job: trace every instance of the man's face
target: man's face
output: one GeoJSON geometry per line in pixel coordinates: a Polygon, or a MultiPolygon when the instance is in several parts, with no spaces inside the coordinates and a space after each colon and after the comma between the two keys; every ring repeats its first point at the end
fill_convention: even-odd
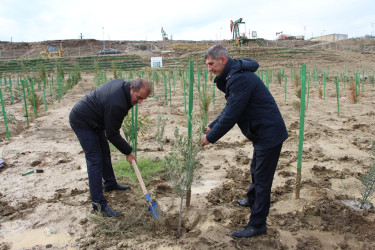
{"type": "Polygon", "coordinates": [[[148,94],[146,89],[144,88],[139,89],[139,91],[134,91],[132,86],[130,86],[130,90],[131,102],[132,106],[135,106],[137,104],[141,104],[143,101],[144,100],[148,98],[148,94]]]}
{"type": "Polygon", "coordinates": [[[215,74],[216,77],[220,76],[220,75],[223,71],[226,64],[228,60],[224,57],[222,56],[217,60],[216,60],[211,57],[207,57],[206,61],[207,67],[208,65],[208,70],[214,74],[215,74]]]}

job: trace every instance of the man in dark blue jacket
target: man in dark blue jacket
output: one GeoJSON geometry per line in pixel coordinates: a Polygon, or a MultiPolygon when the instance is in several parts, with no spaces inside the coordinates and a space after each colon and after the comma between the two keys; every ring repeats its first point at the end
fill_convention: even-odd
{"type": "Polygon", "coordinates": [[[259,65],[256,61],[249,59],[231,59],[227,50],[222,45],[215,45],[207,50],[205,57],[209,72],[213,72],[216,76],[214,80],[219,90],[225,93],[226,105],[221,113],[206,129],[202,145],[204,146],[210,143],[214,143],[227,133],[236,123],[243,133],[249,140],[253,142],[254,151],[251,166],[251,170],[252,182],[247,193],[247,199],[238,201],[239,205],[251,208],[251,215],[248,224],[242,229],[232,233],[232,236],[238,238],[247,238],[268,233],[267,232],[266,220],[269,212],[270,204],[270,196],[273,178],[281,150],[283,142],[287,139],[288,135],[285,124],[277,105],[271,94],[259,77],[254,73],[258,69],[259,65]]]}
{"type": "Polygon", "coordinates": [[[120,134],[120,129],[124,118],[132,107],[137,104],[141,104],[143,100],[147,99],[152,90],[150,83],[144,79],[137,78],[129,82],[126,82],[120,79],[113,80],[102,85],[89,93],[76,103],[72,109],[69,118],[70,124],[78,139],[85,153],[89,182],[90,194],[94,211],[100,210],[110,217],[118,217],[123,215],[111,209],[107,203],[107,201],[103,194],[102,183],[102,178],[104,181],[104,191],[107,192],[114,190],[128,190],[131,186],[118,184],[115,177],[111,161],[110,150],[108,140],[122,153],[126,155],[126,158],[130,163],[137,158],[132,152],[132,148],[120,134]]]}

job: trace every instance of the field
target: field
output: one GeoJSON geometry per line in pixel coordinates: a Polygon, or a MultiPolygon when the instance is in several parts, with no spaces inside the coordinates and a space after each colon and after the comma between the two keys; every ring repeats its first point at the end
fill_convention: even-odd
{"type": "MultiPolygon", "coordinates": [[[[83,96],[94,88],[94,72],[83,72],[81,81],[66,93],[61,100],[51,105],[36,118],[30,117],[30,125],[26,125],[22,100],[11,105],[9,96],[5,95],[5,109],[15,115],[15,121],[8,124],[12,137],[7,139],[4,123],[0,125],[0,157],[7,163],[0,173],[0,249],[43,249],[47,246],[56,249],[276,249],[375,249],[375,209],[361,210],[349,205],[355,200],[361,198],[358,188],[361,184],[360,179],[368,171],[375,160],[372,150],[375,133],[375,89],[374,84],[375,58],[373,52],[292,48],[270,48],[256,47],[244,49],[230,49],[232,57],[251,57],[260,63],[258,75],[268,82],[270,91],[276,100],[287,126],[289,137],[283,146],[272,189],[270,213],[268,217],[268,235],[249,239],[233,239],[230,233],[246,225],[251,210],[238,207],[237,200],[244,198],[251,179],[249,170],[253,150],[251,142],[244,137],[236,126],[218,142],[203,149],[198,154],[200,166],[196,174],[201,177],[193,183],[190,208],[184,207],[182,234],[177,235],[179,197],[163,173],[146,182],[151,196],[158,201],[163,215],[156,221],[150,216],[139,185],[135,182],[131,191],[105,193],[110,205],[117,211],[123,212],[124,216],[116,219],[97,216],[92,213],[84,154],[68,122],[68,115],[73,105],[83,96]],[[309,75],[308,102],[306,107],[302,164],[302,177],[300,198],[296,199],[295,194],[300,118],[300,113],[295,104],[299,102],[292,74],[299,74],[302,64],[306,64],[309,75]],[[354,103],[351,96],[350,83],[355,80],[356,73],[360,80],[358,100],[354,103]],[[287,78],[286,96],[284,78],[279,85],[276,75],[283,69],[287,78]],[[38,169],[44,172],[22,176],[26,171],[38,169]],[[337,99],[336,81],[337,76],[339,80],[339,98],[337,99]],[[338,114],[337,100],[339,101],[340,113],[338,114]]],[[[163,104],[164,90],[163,79],[155,85],[155,95],[144,101],[139,107],[139,115],[148,117],[152,122],[146,133],[138,137],[138,158],[163,159],[172,149],[175,127],[185,133],[187,129],[182,79],[177,77],[172,85],[171,100],[163,104]],[[168,142],[162,150],[155,139],[158,115],[168,118],[165,132],[168,142]]],[[[174,52],[179,69],[165,68],[179,72],[188,68],[182,59],[193,58],[197,69],[203,70],[205,44],[192,50],[175,48],[168,59],[172,61],[174,52]]],[[[208,121],[212,121],[221,111],[225,104],[224,96],[215,89],[215,102],[209,106],[208,121]]],[[[199,114],[198,91],[195,85],[194,113],[199,114]]],[[[111,154],[113,161],[123,159],[122,155],[115,151],[111,154]]],[[[138,51],[132,51],[146,60],[149,55],[138,51]]],[[[213,82],[208,78],[207,88],[212,94],[213,82]]],[[[113,77],[113,71],[107,70],[107,78],[113,77]]],[[[126,184],[128,180],[120,177],[119,183],[126,184]]],[[[145,67],[143,72],[148,73],[151,68],[145,67]]],[[[375,203],[373,195],[369,201],[375,203]]]]}

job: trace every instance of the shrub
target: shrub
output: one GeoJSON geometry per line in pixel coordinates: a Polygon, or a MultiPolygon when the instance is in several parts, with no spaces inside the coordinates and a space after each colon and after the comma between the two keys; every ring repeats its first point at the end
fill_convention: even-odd
{"type": "Polygon", "coordinates": [[[9,111],[10,112],[6,112],[6,118],[8,123],[14,123],[16,120],[15,116],[9,111]]]}
{"type": "Polygon", "coordinates": [[[318,93],[319,98],[322,99],[323,97],[323,91],[321,86],[319,86],[318,93]]]}
{"type": "Polygon", "coordinates": [[[41,63],[37,64],[38,71],[38,75],[41,80],[45,83],[47,82],[47,73],[45,65],[41,63]]]}
{"type": "Polygon", "coordinates": [[[164,168],[165,168],[168,178],[171,183],[172,187],[179,193],[180,197],[179,217],[178,230],[179,235],[181,231],[182,215],[182,209],[183,201],[184,197],[190,188],[194,179],[194,173],[198,166],[199,166],[199,162],[197,156],[199,151],[201,147],[200,139],[201,133],[197,133],[194,135],[199,135],[194,138],[188,138],[187,136],[181,135],[178,128],[176,127],[174,135],[176,136],[173,142],[174,149],[165,158],[164,168]],[[199,141],[192,142],[199,137],[199,141]]]}
{"type": "MultiPolygon", "coordinates": [[[[38,110],[43,103],[43,98],[37,94],[36,93],[34,94],[35,98],[35,109],[38,110]]],[[[27,100],[30,106],[33,107],[34,105],[33,95],[31,91],[27,96],[27,100]]]]}
{"type": "Polygon", "coordinates": [[[163,151],[163,147],[167,139],[166,138],[164,135],[166,122],[169,119],[166,117],[162,117],[159,115],[158,114],[157,123],[157,131],[155,135],[155,138],[158,143],[159,143],[161,151],[162,149],[163,151]]]}
{"type": "Polygon", "coordinates": [[[212,97],[211,96],[207,91],[204,91],[201,96],[200,103],[199,101],[200,109],[200,114],[202,122],[203,128],[202,130],[204,131],[204,129],[207,125],[207,116],[212,97]]]}
{"type": "Polygon", "coordinates": [[[282,80],[284,77],[282,71],[278,71],[277,77],[277,81],[280,86],[282,82],[282,80]]]}
{"type": "Polygon", "coordinates": [[[119,77],[117,72],[117,68],[115,62],[111,62],[113,63],[110,65],[112,65],[113,73],[113,77],[114,79],[118,79],[119,77]]]}
{"type": "Polygon", "coordinates": [[[354,81],[352,81],[349,86],[349,99],[353,102],[351,103],[356,103],[358,102],[360,93],[356,93],[356,85],[354,81]]]}
{"type": "Polygon", "coordinates": [[[299,76],[299,74],[295,74],[294,76],[293,83],[296,88],[299,88],[301,84],[300,74],[299,76]]]}
{"type": "Polygon", "coordinates": [[[300,111],[300,104],[301,106],[300,101],[295,101],[292,103],[292,107],[297,111],[300,111]]]}
{"type": "MultiPolygon", "coordinates": [[[[127,115],[124,120],[122,125],[122,129],[126,140],[128,143],[132,142],[132,122],[131,115],[127,115]]],[[[137,132],[143,134],[141,135],[145,134],[151,122],[147,116],[141,116],[138,116],[137,125],[137,132]]]]}
{"type": "Polygon", "coordinates": [[[67,82],[65,86],[66,90],[70,89],[74,86],[82,79],[81,74],[80,67],[78,63],[75,63],[74,66],[73,71],[69,76],[67,80],[67,82]]]}
{"type": "MultiPolygon", "coordinates": [[[[372,162],[369,171],[364,175],[360,178],[362,186],[358,186],[361,195],[360,204],[360,208],[363,209],[370,207],[373,205],[369,200],[369,199],[375,191],[375,162],[372,162]]],[[[375,143],[373,143],[372,148],[373,155],[375,155],[375,143]]]]}
{"type": "Polygon", "coordinates": [[[65,72],[64,71],[63,64],[60,62],[56,64],[57,77],[60,79],[64,79],[65,72]]]}

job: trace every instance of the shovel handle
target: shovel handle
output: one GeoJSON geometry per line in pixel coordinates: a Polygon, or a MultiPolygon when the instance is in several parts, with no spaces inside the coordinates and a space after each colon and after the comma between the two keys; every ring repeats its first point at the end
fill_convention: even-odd
{"type": "Polygon", "coordinates": [[[144,183],[141,175],[138,168],[136,163],[135,160],[132,160],[132,165],[136,173],[136,175],[141,186],[142,190],[145,196],[148,193],[144,183]]]}

